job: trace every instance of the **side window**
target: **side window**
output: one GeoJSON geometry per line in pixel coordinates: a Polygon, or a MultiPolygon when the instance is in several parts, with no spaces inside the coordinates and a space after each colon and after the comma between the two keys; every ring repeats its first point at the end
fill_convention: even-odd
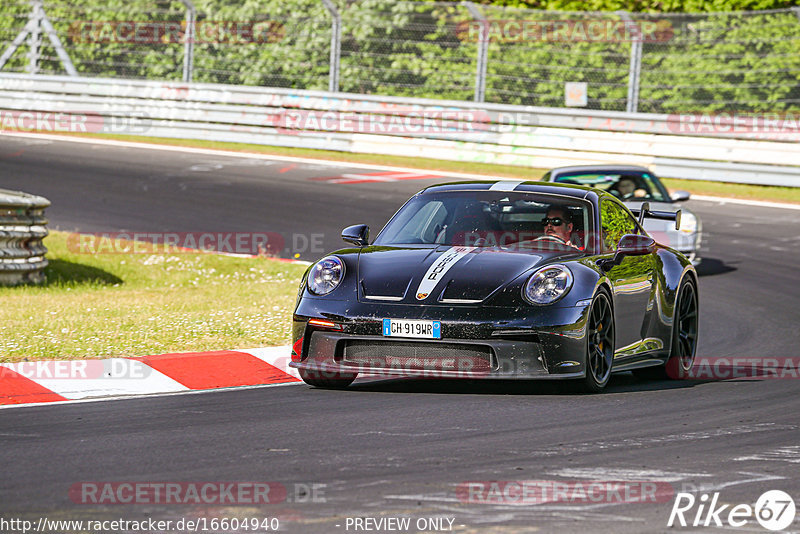
{"type": "Polygon", "coordinates": [[[637,222],[623,207],[612,201],[604,200],[601,205],[601,234],[603,246],[603,252],[613,252],[622,236],[626,234],[633,234],[637,233],[637,222]]]}

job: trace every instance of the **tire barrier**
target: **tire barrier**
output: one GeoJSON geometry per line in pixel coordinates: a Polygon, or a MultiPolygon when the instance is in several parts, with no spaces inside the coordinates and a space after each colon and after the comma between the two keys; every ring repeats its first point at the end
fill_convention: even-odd
{"type": "Polygon", "coordinates": [[[45,279],[44,269],[49,264],[45,256],[47,250],[42,241],[48,235],[47,220],[44,216],[45,209],[50,205],[50,201],[42,197],[21,192],[0,189],[0,285],[15,285],[27,283],[43,283],[45,279]]]}

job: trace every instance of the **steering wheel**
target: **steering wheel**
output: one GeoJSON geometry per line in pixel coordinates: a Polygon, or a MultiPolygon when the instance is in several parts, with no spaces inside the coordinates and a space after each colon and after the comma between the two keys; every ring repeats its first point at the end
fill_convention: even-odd
{"type": "Polygon", "coordinates": [[[567,245],[566,240],[558,236],[552,235],[544,235],[531,240],[533,241],[550,240],[555,241],[560,244],[567,245]]]}

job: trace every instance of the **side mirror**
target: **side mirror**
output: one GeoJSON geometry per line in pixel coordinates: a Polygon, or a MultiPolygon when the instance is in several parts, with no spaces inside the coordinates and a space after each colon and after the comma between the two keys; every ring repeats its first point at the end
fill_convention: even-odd
{"type": "Polygon", "coordinates": [[[679,202],[689,200],[690,196],[689,192],[682,190],[677,190],[672,193],[670,198],[674,202],[679,202]]]}
{"type": "Polygon", "coordinates": [[[656,244],[652,237],[634,234],[626,234],[619,241],[616,253],[617,255],[621,254],[625,256],[632,256],[643,255],[651,253],[655,250],[656,244]]]}
{"type": "Polygon", "coordinates": [[[342,231],[341,236],[344,241],[351,243],[359,247],[368,246],[369,228],[366,224],[359,224],[357,225],[349,226],[342,231]]]}
{"type": "Polygon", "coordinates": [[[656,242],[652,237],[635,234],[626,234],[619,241],[616,252],[613,259],[609,259],[603,260],[600,266],[604,271],[609,271],[615,266],[620,264],[626,256],[639,256],[653,253],[656,247],[656,242]]]}

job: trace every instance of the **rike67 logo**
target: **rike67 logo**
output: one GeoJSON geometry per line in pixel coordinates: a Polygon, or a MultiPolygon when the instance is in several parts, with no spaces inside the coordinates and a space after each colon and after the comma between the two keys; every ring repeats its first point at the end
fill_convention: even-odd
{"type": "Polygon", "coordinates": [[[693,494],[681,492],[677,494],[667,525],[669,527],[677,526],[708,527],[754,527],[753,520],[769,531],[782,531],[789,527],[795,519],[796,509],[792,497],[782,490],[771,490],[762,494],[753,507],[749,504],[724,504],[720,502],[720,493],[716,492],[711,495],[705,493],[697,497],[693,494]]]}

